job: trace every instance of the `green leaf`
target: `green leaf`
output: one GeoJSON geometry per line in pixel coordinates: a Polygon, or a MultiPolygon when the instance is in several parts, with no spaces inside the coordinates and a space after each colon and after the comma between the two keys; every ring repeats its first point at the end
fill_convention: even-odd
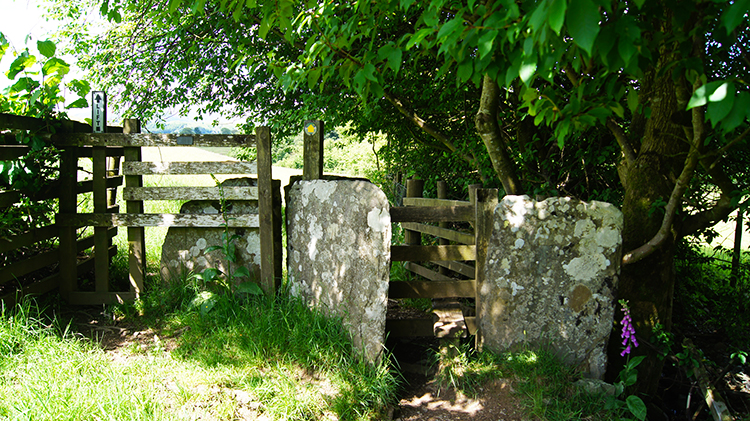
{"type": "Polygon", "coordinates": [[[631,358],[627,363],[625,367],[628,370],[634,370],[645,358],[645,356],[638,356],[631,358]]]}
{"type": "Polygon", "coordinates": [[[590,0],[571,0],[569,9],[572,13],[568,13],[568,29],[573,39],[572,41],[591,56],[592,50],[598,34],[600,30],[599,26],[600,16],[597,6],[590,0]]]}
{"type": "Polygon", "coordinates": [[[87,101],[86,98],[79,98],[79,99],[73,102],[65,107],[66,109],[79,108],[86,108],[89,106],[87,101]]]}
{"type": "Polygon", "coordinates": [[[626,404],[631,413],[638,419],[642,421],[646,419],[647,411],[646,405],[644,403],[641,398],[631,395],[626,398],[626,404]]]}
{"type": "Polygon", "coordinates": [[[433,28],[423,28],[418,31],[413,35],[410,38],[406,45],[406,50],[410,49],[414,46],[418,44],[423,40],[431,33],[433,32],[433,28]]]}
{"type": "Polygon", "coordinates": [[[628,107],[631,112],[631,113],[635,114],[637,110],[639,102],[638,93],[631,85],[628,90],[627,99],[627,103],[628,107]]]}
{"type": "Polygon", "coordinates": [[[392,69],[394,73],[398,73],[402,62],[402,51],[400,48],[396,47],[394,43],[390,42],[382,47],[378,50],[378,56],[380,60],[387,59],[388,67],[392,69]]]}
{"type": "Polygon", "coordinates": [[[732,109],[726,117],[722,121],[721,129],[726,132],[731,132],[745,121],[745,119],[750,118],[750,93],[743,91],[736,95],[732,109]]]}
{"type": "Polygon", "coordinates": [[[28,55],[28,53],[24,52],[18,57],[14,60],[6,74],[9,79],[13,80],[19,73],[32,66],[36,63],[36,57],[32,55],[28,55]]]}
{"type": "Polygon", "coordinates": [[[438,32],[437,37],[440,40],[446,38],[451,35],[455,31],[463,31],[463,22],[464,22],[462,17],[457,17],[443,24],[438,32]]]}
{"type": "Polygon", "coordinates": [[[170,13],[174,13],[181,4],[182,2],[182,0],[170,0],[169,3],[169,11],[170,13]]]}
{"type": "Polygon", "coordinates": [[[223,250],[223,246],[213,245],[208,247],[207,247],[204,252],[204,253],[208,253],[217,250],[223,250]]]}
{"type": "Polygon", "coordinates": [[[725,83],[718,87],[713,94],[709,96],[709,103],[707,107],[707,116],[711,122],[714,128],[726,117],[727,117],[732,110],[735,98],[735,91],[734,86],[729,83],[725,83]]]}
{"type": "Polygon", "coordinates": [[[37,41],[37,47],[38,51],[43,55],[48,58],[54,57],[56,51],[56,47],[54,42],[47,40],[45,41],[37,41]]]}
{"type": "Polygon", "coordinates": [[[519,69],[519,75],[523,83],[527,85],[532,80],[536,70],[537,66],[537,59],[536,55],[532,55],[524,58],[519,69]]]}
{"type": "Polygon", "coordinates": [[[461,83],[465,83],[467,81],[472,77],[473,73],[473,60],[465,60],[464,62],[460,63],[457,70],[457,74],[458,78],[461,83]]]}
{"type": "Polygon", "coordinates": [[[365,76],[367,80],[369,80],[373,82],[378,82],[378,78],[375,74],[376,69],[374,65],[371,63],[366,63],[363,69],[364,75],[365,76]]]}
{"type": "Polygon", "coordinates": [[[567,0],[553,0],[549,7],[548,16],[548,26],[552,29],[558,36],[564,23],[566,9],[567,9],[567,0]]]}
{"type": "Polygon", "coordinates": [[[242,293],[253,295],[260,296],[264,294],[262,290],[258,284],[253,282],[243,282],[237,286],[237,292],[242,293]]]}
{"type": "Polygon", "coordinates": [[[624,37],[620,37],[618,44],[618,51],[624,63],[624,67],[627,67],[630,63],[632,58],[638,50],[636,46],[631,39],[624,37]]]}
{"type": "Polygon", "coordinates": [[[689,101],[687,106],[687,110],[700,106],[706,105],[709,101],[709,96],[712,96],[714,93],[725,81],[715,81],[703,85],[696,89],[689,101]]]}
{"type": "Polygon", "coordinates": [[[9,48],[9,43],[6,38],[2,32],[0,32],[0,60],[1,60],[7,50],[8,46],[9,48]]]}
{"type": "Polygon", "coordinates": [[[745,16],[750,8],[750,0],[734,0],[730,7],[725,10],[720,19],[729,35],[745,18],[745,16]]]}
{"type": "Polygon", "coordinates": [[[484,59],[488,54],[492,53],[495,39],[497,37],[498,31],[494,30],[488,30],[479,38],[477,47],[478,47],[479,54],[480,60],[484,59]]]}
{"type": "Polygon", "coordinates": [[[42,68],[43,75],[50,75],[54,74],[63,75],[69,73],[70,67],[64,60],[57,58],[51,58],[45,62],[42,68]]]}

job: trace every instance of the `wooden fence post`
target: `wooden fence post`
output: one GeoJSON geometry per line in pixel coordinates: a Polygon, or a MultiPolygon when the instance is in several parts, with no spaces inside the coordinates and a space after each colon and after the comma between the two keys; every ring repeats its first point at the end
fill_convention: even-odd
{"type": "MultiPolygon", "coordinates": [[[[60,293],[67,300],[71,293],[77,290],[77,261],[76,228],[72,226],[60,226],[58,220],[59,234],[59,247],[60,275],[61,279],[60,293]]],[[[61,189],[59,200],[59,214],[77,214],[77,195],[76,191],[77,183],[78,152],[77,147],[69,146],[63,150],[61,157],[60,172],[61,189]]]]}
{"type": "MultiPolygon", "coordinates": [[[[135,292],[136,296],[143,292],[146,269],[145,234],[144,227],[127,227],[129,254],[129,279],[131,292],[135,292]]],[[[141,147],[125,147],[123,151],[125,162],[136,161],[141,161],[142,157],[141,147]]],[[[128,134],[141,133],[140,121],[137,119],[125,119],[123,122],[123,133],[128,134]]],[[[137,200],[130,200],[126,202],[126,212],[129,214],[141,214],[144,212],[143,201],[137,200]]],[[[125,187],[142,187],[143,184],[141,175],[125,175],[125,187]]]]}
{"type": "MultiPolygon", "coordinates": [[[[498,189],[475,189],[475,217],[476,253],[475,272],[476,292],[477,290],[475,305],[477,315],[481,315],[481,304],[479,291],[481,291],[485,278],[484,274],[486,263],[489,242],[494,224],[494,210],[498,203],[498,189]]],[[[481,350],[483,343],[482,333],[480,328],[481,324],[477,319],[477,332],[475,337],[477,349],[481,350]]]]}
{"type": "MultiPolygon", "coordinates": [[[[93,195],[94,213],[99,214],[107,213],[108,205],[108,194],[106,186],[107,182],[107,168],[106,147],[102,146],[95,146],[93,149],[92,159],[93,173],[93,195]]],[[[109,270],[109,246],[108,227],[94,227],[94,234],[95,288],[96,292],[104,293],[108,292],[109,270]]]]}
{"type": "Polygon", "coordinates": [[[256,132],[257,164],[258,180],[260,240],[261,268],[261,287],[267,295],[274,295],[279,285],[280,271],[280,261],[276,255],[276,249],[274,231],[278,224],[275,220],[273,205],[274,201],[272,174],[271,137],[269,127],[257,127],[256,132]]]}
{"type": "MultiPolygon", "coordinates": [[[[412,178],[407,180],[407,188],[406,197],[423,197],[424,181],[416,178],[412,178]]],[[[422,245],[422,236],[420,232],[416,231],[408,230],[404,230],[404,241],[406,245],[422,245]]]]}
{"type": "MultiPolygon", "coordinates": [[[[447,182],[443,180],[439,180],[436,184],[437,184],[437,199],[448,199],[448,191],[447,182]]],[[[440,266],[439,273],[443,275],[448,275],[452,272],[448,268],[444,266],[440,266]]],[[[441,237],[439,240],[439,245],[449,245],[450,241],[447,239],[441,237]]],[[[438,225],[439,227],[447,229],[451,225],[447,222],[440,222],[438,225]]]]}
{"type": "Polygon", "coordinates": [[[304,164],[303,167],[303,180],[311,180],[320,179],[323,174],[323,168],[324,160],[323,153],[324,125],[323,121],[317,120],[309,120],[304,122],[303,140],[304,138],[303,157],[304,164]]]}

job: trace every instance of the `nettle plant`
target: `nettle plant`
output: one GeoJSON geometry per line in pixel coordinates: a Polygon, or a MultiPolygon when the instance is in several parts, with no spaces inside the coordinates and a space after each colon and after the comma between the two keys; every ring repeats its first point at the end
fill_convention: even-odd
{"type": "Polygon", "coordinates": [[[0,221],[6,233],[21,231],[49,224],[55,205],[53,200],[40,201],[34,200],[34,196],[58,178],[59,165],[59,151],[50,143],[47,135],[58,130],[60,119],[67,119],[66,109],[88,107],[85,97],[90,91],[88,82],[77,80],[63,81],[70,71],[70,65],[56,55],[57,48],[55,43],[48,40],[36,42],[37,55],[32,53],[28,45],[22,50],[15,49],[4,35],[0,32],[0,60],[8,54],[15,58],[4,73],[9,82],[0,85],[10,85],[0,91],[0,112],[44,119],[47,123],[36,130],[5,130],[0,128],[3,143],[29,146],[28,153],[16,159],[0,161],[0,190],[19,190],[23,198],[15,205],[4,209],[0,215],[0,221]],[[65,106],[66,96],[77,98],[65,106]]]}

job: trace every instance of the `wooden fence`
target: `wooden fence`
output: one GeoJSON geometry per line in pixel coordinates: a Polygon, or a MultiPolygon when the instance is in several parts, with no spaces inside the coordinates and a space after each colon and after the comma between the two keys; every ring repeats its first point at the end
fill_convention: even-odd
{"type": "MultiPolygon", "coordinates": [[[[2,233],[0,239],[0,254],[17,256],[15,260],[5,259],[5,263],[0,269],[0,299],[8,305],[13,303],[19,296],[30,294],[41,294],[58,288],[62,278],[59,269],[60,247],[56,244],[60,234],[59,224],[52,223],[47,225],[16,233],[2,233]],[[39,252],[20,253],[23,250],[38,250],[39,252]],[[41,244],[52,244],[52,247],[41,247],[41,244]]],[[[0,114],[0,131],[15,130],[31,131],[38,136],[49,138],[53,132],[60,133],[91,132],[92,126],[72,121],[54,121],[54,129],[50,122],[41,119],[5,114],[0,114]]],[[[22,157],[28,153],[30,149],[27,145],[8,144],[6,137],[15,138],[14,133],[6,133],[0,144],[0,161],[11,161],[22,157]]],[[[39,187],[39,193],[32,195],[29,199],[36,201],[59,199],[61,184],[61,179],[39,187]]],[[[85,237],[74,236],[68,247],[76,256],[93,247],[95,242],[93,234],[85,237]]],[[[0,191],[0,211],[4,211],[20,202],[25,196],[21,191],[0,191]]],[[[74,204],[81,195],[92,192],[94,188],[93,180],[77,181],[67,186],[75,197],[74,204]]],[[[94,269],[94,259],[90,257],[75,258],[73,269],[76,275],[82,275],[94,269]]],[[[116,235],[116,230],[107,230],[106,235],[108,255],[111,256],[116,251],[110,240],[116,235]]],[[[107,148],[105,152],[112,162],[123,154],[122,148],[107,148]]],[[[122,184],[122,177],[114,177],[108,180],[108,188],[113,189],[122,184]]],[[[83,149],[78,153],[82,157],[91,157],[92,149],[83,149]]],[[[113,132],[123,131],[118,127],[108,127],[108,131],[113,132]]]]}
{"type": "MultiPolygon", "coordinates": [[[[408,180],[407,185],[407,197],[403,200],[404,206],[391,208],[391,221],[400,223],[405,231],[405,245],[392,245],[391,256],[392,262],[404,262],[405,268],[423,280],[413,281],[391,281],[389,287],[389,298],[433,298],[433,320],[425,319],[388,320],[385,327],[391,336],[425,336],[450,337],[467,332],[473,334],[477,333],[476,312],[465,314],[456,299],[472,299],[476,310],[481,306],[476,293],[477,285],[481,284],[489,237],[492,226],[492,214],[498,199],[498,191],[494,189],[482,189],[475,185],[470,187],[470,201],[458,201],[441,198],[435,199],[421,197],[424,183],[420,180],[408,180]],[[471,228],[459,230],[449,228],[450,223],[467,223],[471,228]],[[423,236],[430,236],[438,245],[423,245],[423,236]]],[[[445,184],[439,184],[439,194],[445,198],[445,184]]]]}
{"type": "MultiPolygon", "coordinates": [[[[195,199],[219,200],[219,189],[215,187],[142,187],[142,175],[154,174],[258,174],[258,187],[224,188],[226,199],[259,200],[258,215],[232,215],[229,225],[260,229],[261,251],[261,286],[268,292],[273,292],[279,286],[281,271],[281,218],[279,185],[271,180],[271,137],[268,127],[259,127],[254,135],[229,136],[223,135],[198,135],[190,136],[141,134],[138,120],[126,120],[123,128],[109,128],[109,133],[91,134],[91,126],[67,124],[73,128],[50,136],[53,143],[63,150],[60,165],[60,176],[49,198],[59,198],[59,211],[55,224],[0,240],[0,253],[32,245],[40,241],[58,238],[59,247],[31,258],[2,268],[5,277],[0,277],[0,285],[43,268],[55,272],[30,286],[22,286],[21,293],[42,293],[59,287],[63,296],[72,304],[91,304],[119,302],[136,298],[143,289],[145,270],[144,226],[185,227],[221,227],[225,220],[215,215],[143,214],[143,200],[195,199]],[[232,161],[222,162],[141,162],[141,146],[249,146],[257,146],[258,163],[232,161]],[[125,291],[112,291],[109,276],[110,258],[117,252],[111,241],[120,226],[127,227],[129,252],[129,288],[125,291]],[[77,181],[79,157],[92,157],[92,180],[84,182],[77,181]],[[78,214],[78,194],[93,191],[94,213],[78,214]],[[94,291],[82,291],[77,280],[79,275],[94,268],[94,291]],[[120,209],[115,202],[115,189],[124,183],[123,196],[126,201],[126,213],[119,213],[120,209]],[[77,240],[80,228],[94,226],[94,235],[77,240]],[[93,257],[81,260],[78,253],[93,247],[93,257]],[[124,157],[123,175],[116,174],[120,157],[124,157]]],[[[0,116],[0,129],[38,130],[44,122],[9,116],[0,116]]],[[[0,158],[9,159],[24,155],[25,151],[17,146],[0,146],[0,158]]],[[[12,206],[20,196],[20,192],[5,192],[0,195],[0,206],[12,206]]],[[[11,300],[17,295],[13,290],[4,299],[11,300]]]]}

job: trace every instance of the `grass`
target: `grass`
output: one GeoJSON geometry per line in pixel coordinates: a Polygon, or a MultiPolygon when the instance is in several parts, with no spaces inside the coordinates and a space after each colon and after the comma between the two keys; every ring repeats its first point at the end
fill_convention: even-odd
{"type": "Polygon", "coordinates": [[[617,410],[609,409],[607,404],[608,396],[591,394],[574,385],[579,376],[575,370],[561,362],[550,349],[543,347],[499,354],[488,352],[475,352],[468,346],[461,346],[452,353],[443,353],[440,362],[441,369],[436,378],[445,385],[461,391],[470,396],[477,394],[488,381],[503,378],[512,380],[513,386],[527,415],[532,419],[551,421],[586,420],[617,420],[620,415],[617,410]]]}
{"type": "Polygon", "coordinates": [[[95,344],[43,317],[42,312],[27,300],[12,312],[3,310],[0,327],[0,419],[137,419],[160,420],[189,419],[234,419],[240,415],[299,420],[335,419],[350,420],[379,419],[395,398],[397,379],[385,363],[374,365],[365,363],[354,349],[339,320],[326,318],[299,301],[282,294],[275,298],[222,296],[211,311],[204,314],[189,305],[190,289],[173,286],[155,290],[135,307],[119,307],[117,312],[157,332],[146,348],[134,347],[122,351],[125,355],[115,359],[95,344]],[[172,338],[174,349],[166,352],[163,338],[172,338]]]}

